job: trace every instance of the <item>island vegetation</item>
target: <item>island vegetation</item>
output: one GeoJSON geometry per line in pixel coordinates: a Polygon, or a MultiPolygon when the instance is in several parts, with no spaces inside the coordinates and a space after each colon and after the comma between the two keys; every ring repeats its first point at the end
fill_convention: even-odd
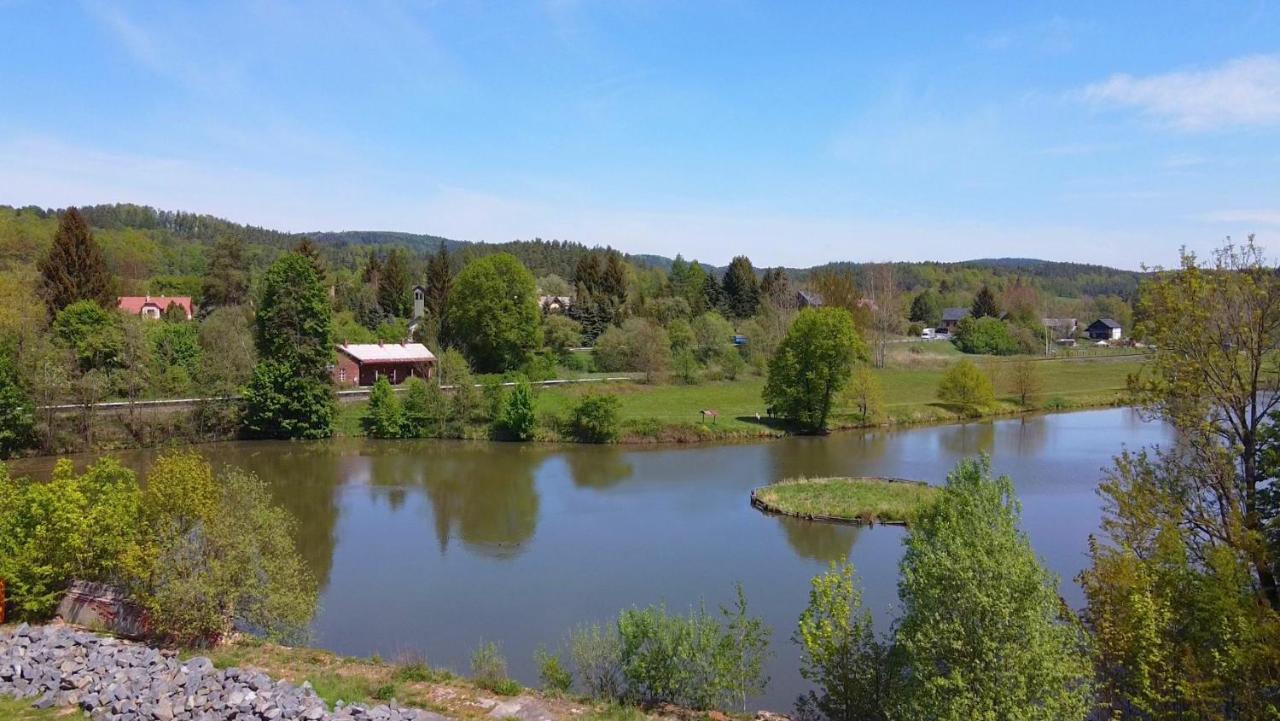
{"type": "Polygon", "coordinates": [[[869,477],[805,478],[785,480],[754,490],[751,495],[752,504],[765,511],[813,520],[871,524],[909,524],[937,497],[938,489],[922,482],[869,477]]]}

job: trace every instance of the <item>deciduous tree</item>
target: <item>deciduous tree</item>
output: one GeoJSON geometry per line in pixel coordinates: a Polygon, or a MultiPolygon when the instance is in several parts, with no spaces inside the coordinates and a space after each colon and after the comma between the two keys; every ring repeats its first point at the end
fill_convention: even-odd
{"type": "Polygon", "coordinates": [[[768,376],[764,391],[764,401],[778,414],[809,432],[825,432],[827,420],[835,399],[848,382],[855,360],[867,360],[867,349],[855,329],[847,311],[839,308],[803,309],[797,315],[794,323],[769,364],[768,376]]]}
{"type": "Polygon", "coordinates": [[[540,311],[537,302],[534,276],[513,256],[503,252],[474,259],[459,273],[454,283],[449,302],[451,327],[459,344],[478,371],[501,372],[521,368],[541,344],[540,311]]]}

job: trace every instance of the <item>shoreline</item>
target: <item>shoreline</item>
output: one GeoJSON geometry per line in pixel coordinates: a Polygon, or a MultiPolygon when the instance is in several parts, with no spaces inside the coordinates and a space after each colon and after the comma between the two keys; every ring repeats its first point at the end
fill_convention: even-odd
{"type": "Polygon", "coordinates": [[[337,432],[327,439],[293,440],[229,437],[138,445],[114,446],[44,454],[16,455],[0,461],[4,463],[43,460],[131,451],[159,450],[173,446],[194,447],[232,442],[239,443],[321,443],[352,439],[376,440],[385,443],[426,441],[515,444],[539,447],[586,446],[636,448],[729,445],[796,438],[821,438],[838,434],[862,432],[889,431],[990,422],[1120,408],[1135,408],[1131,399],[1118,398],[1107,401],[1084,403],[1058,408],[1034,408],[999,410],[968,417],[956,415],[919,418],[896,418],[873,424],[834,424],[823,434],[798,433],[783,429],[764,428],[754,434],[735,429],[717,433],[714,428],[700,427],[682,423],[663,426],[661,430],[671,432],[668,437],[628,434],[625,429],[617,442],[605,444],[589,443],[566,438],[536,438],[526,441],[500,440],[481,436],[471,437],[432,437],[401,439],[373,439],[363,434],[337,432]]]}

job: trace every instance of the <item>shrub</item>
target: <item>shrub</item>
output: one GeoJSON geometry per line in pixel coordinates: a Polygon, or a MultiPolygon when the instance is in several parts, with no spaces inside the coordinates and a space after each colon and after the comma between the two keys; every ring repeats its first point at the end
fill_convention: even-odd
{"type": "Polygon", "coordinates": [[[239,623],[276,638],[298,638],[316,607],[316,583],[304,566],[293,541],[294,519],[283,509],[272,504],[268,487],[255,476],[235,469],[224,470],[216,479],[208,462],[191,453],[175,453],[158,458],[147,478],[142,505],[146,541],[142,549],[143,563],[134,585],[138,599],[150,613],[154,633],[159,637],[182,643],[199,644],[219,637],[239,623]]]}
{"type": "Polygon", "coordinates": [[[367,435],[374,438],[397,438],[402,436],[404,424],[401,401],[395,394],[390,384],[385,377],[379,377],[371,389],[367,410],[361,419],[362,428],[367,435]]]}
{"type": "Polygon", "coordinates": [[[923,333],[923,327],[918,323],[912,323],[908,325],[907,331],[907,335],[913,337],[920,337],[923,333]]]}
{"type": "Polygon", "coordinates": [[[552,653],[542,648],[535,650],[534,658],[538,668],[540,682],[544,690],[552,693],[561,694],[567,693],[571,689],[573,681],[572,673],[564,664],[558,654],[552,653]]]}
{"type": "Polygon", "coordinates": [[[582,342],[582,327],[580,323],[566,316],[558,314],[551,314],[544,317],[543,322],[543,335],[546,348],[562,360],[571,354],[570,348],[581,346],[582,342]]]}
{"type": "Polygon", "coordinates": [[[618,632],[621,642],[620,663],[629,698],[646,704],[671,703],[693,709],[710,709],[732,704],[746,708],[747,697],[763,690],[766,680],[763,675],[763,662],[768,649],[769,630],[760,620],[747,615],[745,598],[739,586],[736,609],[722,609],[722,621],[701,607],[692,609],[688,615],[672,615],[662,606],[623,611],[618,618],[618,632]]]}
{"type": "Polygon", "coordinates": [[[590,443],[609,443],[616,440],[620,431],[619,409],[621,404],[619,399],[616,395],[591,393],[582,397],[572,408],[568,425],[571,433],[577,440],[590,443]]]}
{"type": "Polygon", "coordinates": [[[962,412],[968,415],[977,415],[995,404],[994,390],[990,379],[969,360],[961,360],[946,371],[938,386],[938,398],[945,403],[955,406],[962,412]]]}
{"type": "Polygon", "coordinates": [[[610,327],[597,340],[595,346],[596,362],[600,369],[606,372],[637,371],[645,373],[647,381],[652,381],[667,370],[671,363],[671,344],[666,331],[647,319],[639,318],[630,318],[619,327],[610,327]]]}
{"type": "Polygon", "coordinates": [[[25,479],[11,479],[5,466],[0,463],[0,577],[6,581],[8,601],[18,618],[35,619],[46,617],[55,609],[68,582],[73,579],[116,582],[127,576],[130,564],[137,554],[140,494],[134,474],[109,458],[92,465],[82,476],[76,476],[70,460],[59,460],[49,483],[38,483],[25,479]]]}
{"type": "Polygon", "coordinates": [[[534,398],[532,388],[528,381],[521,379],[506,397],[498,420],[499,432],[517,440],[526,441],[533,438],[537,420],[534,408],[534,398]]]}
{"type": "Polygon", "coordinates": [[[602,627],[596,624],[581,626],[571,631],[569,642],[571,658],[584,691],[594,700],[619,700],[623,694],[621,659],[621,641],[615,627],[602,627]]]}
{"type": "Polygon", "coordinates": [[[473,653],[471,659],[471,671],[473,682],[479,687],[503,695],[513,695],[520,690],[520,686],[508,677],[506,661],[502,654],[499,646],[492,642],[482,642],[473,653]]]}

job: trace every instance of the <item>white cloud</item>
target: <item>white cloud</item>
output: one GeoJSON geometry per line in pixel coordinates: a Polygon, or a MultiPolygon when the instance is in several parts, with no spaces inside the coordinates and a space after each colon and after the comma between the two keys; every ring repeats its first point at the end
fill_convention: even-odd
{"type": "Polygon", "coordinates": [[[1104,81],[1087,86],[1082,92],[1083,97],[1092,102],[1132,107],[1184,130],[1203,130],[1231,127],[1280,125],[1280,55],[1256,55],[1231,60],[1213,69],[1175,72],[1141,77],[1118,73],[1104,81]]]}
{"type": "Polygon", "coordinates": [[[1280,226],[1280,209],[1231,209],[1205,213],[1197,218],[1202,221],[1212,223],[1221,223],[1276,226],[1280,226]]]}

